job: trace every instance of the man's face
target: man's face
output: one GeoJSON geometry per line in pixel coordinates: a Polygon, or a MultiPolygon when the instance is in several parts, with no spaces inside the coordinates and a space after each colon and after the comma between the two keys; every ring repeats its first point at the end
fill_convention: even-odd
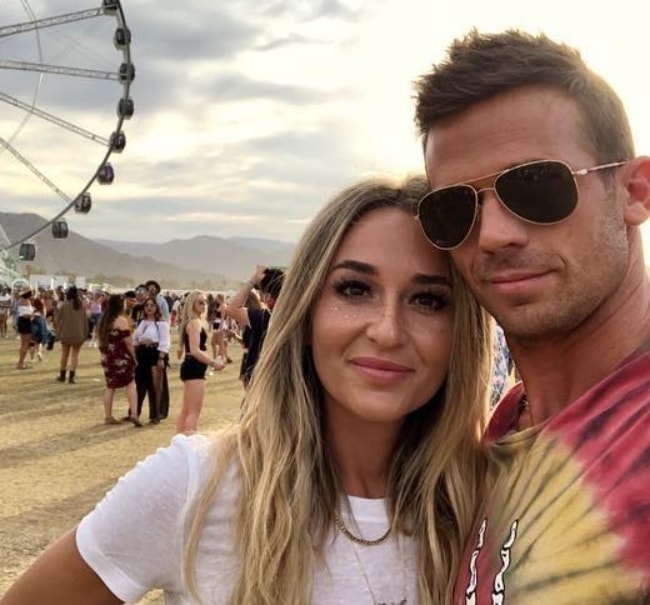
{"type": "Polygon", "coordinates": [[[136,289],[136,294],[137,302],[142,302],[147,298],[148,294],[148,292],[146,288],[143,287],[141,288],[136,289]]]}
{"type": "Polygon", "coordinates": [[[149,296],[154,297],[154,299],[157,295],[157,290],[155,285],[152,284],[148,286],[148,292],[149,296]]]}
{"type": "MultiPolygon", "coordinates": [[[[538,225],[526,222],[512,214],[498,201],[493,190],[483,192],[477,220],[468,238],[452,252],[453,259],[482,304],[494,315],[509,336],[523,339],[566,333],[581,324],[615,291],[622,280],[628,263],[628,245],[620,200],[626,193],[618,178],[610,192],[597,173],[577,177],[579,196],[577,207],[567,219],[555,225],[538,225]]],[[[509,92],[483,102],[458,115],[445,120],[430,130],[425,153],[426,168],[432,188],[466,182],[474,183],[482,176],[527,162],[543,159],[562,160],[574,169],[591,167],[599,163],[583,141],[579,111],[575,103],[552,89],[524,88],[509,92]]],[[[478,182],[480,187],[493,187],[493,182],[478,182]]]]}

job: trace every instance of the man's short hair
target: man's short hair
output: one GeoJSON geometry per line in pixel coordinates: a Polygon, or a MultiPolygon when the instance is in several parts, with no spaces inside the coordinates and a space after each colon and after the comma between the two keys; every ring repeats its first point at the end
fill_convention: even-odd
{"type": "Polygon", "coordinates": [[[582,118],[582,133],[598,164],[624,160],[634,156],[633,137],[623,104],[614,90],[603,78],[590,69],[576,49],[554,41],[544,34],[534,35],[518,30],[509,30],[498,33],[482,33],[473,28],[465,37],[457,39],[449,46],[446,58],[433,66],[432,70],[416,81],[416,111],[415,120],[425,145],[431,128],[441,120],[460,113],[480,102],[515,89],[526,87],[554,88],[576,103],[582,118]]]}

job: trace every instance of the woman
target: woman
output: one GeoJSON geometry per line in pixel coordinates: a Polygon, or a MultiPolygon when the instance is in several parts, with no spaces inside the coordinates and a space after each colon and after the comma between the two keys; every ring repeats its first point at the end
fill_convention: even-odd
{"type": "Polygon", "coordinates": [[[91,339],[88,346],[96,349],[98,340],[98,326],[101,318],[104,299],[104,293],[100,291],[96,291],[93,295],[90,301],[88,310],[89,312],[89,327],[91,331],[91,339]]]}
{"type": "Polygon", "coordinates": [[[66,378],[66,368],[69,369],[68,384],[75,384],[79,352],[88,334],[88,320],[85,308],[76,286],[72,285],[65,291],[65,300],[58,309],[56,314],[55,329],[57,338],[61,344],[60,373],[56,381],[65,382],[66,378]]]}
{"type": "Polygon", "coordinates": [[[483,480],[484,462],[477,442],[486,404],[491,336],[488,320],[449,263],[448,255],[429,247],[413,218],[415,205],[427,188],[425,178],[414,178],[397,187],[387,182],[365,181],[342,192],[319,213],[302,238],[277,303],[241,422],[211,440],[180,436],[121,481],[108,498],[41,559],[40,571],[27,572],[4,605],[36,604],[119,603],[120,599],[135,601],[152,586],[163,586],[177,604],[202,603],[266,604],[397,603],[441,604],[447,599],[483,480]],[[146,492],[146,507],[135,514],[146,492]],[[185,562],[183,571],[175,563],[182,557],[185,562]],[[140,533],[145,517],[146,539],[140,533]],[[48,576],[48,592],[41,582],[48,576]]]}
{"type": "Polygon", "coordinates": [[[43,301],[36,297],[33,302],[33,313],[31,323],[30,348],[29,346],[30,361],[33,361],[35,355],[40,363],[43,359],[42,349],[48,338],[48,330],[45,315],[45,307],[43,301]]]}
{"type": "MultiPolygon", "coordinates": [[[[225,336],[225,325],[223,313],[224,301],[224,294],[218,293],[212,300],[210,318],[212,328],[211,343],[212,354],[214,358],[220,358],[227,362],[227,344],[225,336]]],[[[207,304],[210,308],[210,303],[207,304]]]]}
{"type": "Polygon", "coordinates": [[[159,424],[161,419],[167,417],[169,396],[168,392],[166,371],[170,342],[170,334],[169,323],[163,320],[161,312],[155,297],[149,296],[144,302],[144,318],[137,327],[133,336],[138,364],[136,372],[137,404],[138,416],[141,412],[144,397],[148,394],[150,424],[159,424]]]}
{"type": "Polygon", "coordinates": [[[117,294],[113,294],[108,297],[107,307],[100,320],[98,327],[98,338],[101,361],[104,371],[106,386],[104,398],[105,424],[112,425],[120,424],[118,420],[113,417],[113,402],[116,389],[125,388],[129,406],[129,414],[128,418],[136,428],[142,427],[138,414],[134,373],[136,362],[135,352],[130,333],[129,321],[124,312],[124,300],[122,296],[117,294]]]}
{"type": "Polygon", "coordinates": [[[207,353],[207,324],[205,318],[206,313],[207,299],[204,293],[199,291],[189,293],[182,308],[180,331],[185,356],[180,369],[180,377],[183,384],[183,395],[181,411],[177,420],[177,432],[188,434],[196,432],[205,392],[205,375],[209,365],[216,370],[222,370],[224,365],[219,358],[212,359],[207,353]]]}
{"type": "Polygon", "coordinates": [[[31,289],[27,289],[20,294],[16,310],[16,314],[17,318],[16,323],[18,333],[20,338],[19,353],[19,357],[16,368],[22,370],[32,367],[24,362],[30,347],[31,339],[31,322],[34,311],[32,304],[32,293],[31,289]]]}

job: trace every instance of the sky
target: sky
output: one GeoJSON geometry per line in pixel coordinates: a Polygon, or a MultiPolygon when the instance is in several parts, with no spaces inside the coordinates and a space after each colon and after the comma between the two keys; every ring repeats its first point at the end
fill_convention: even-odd
{"type": "MultiPolygon", "coordinates": [[[[519,1],[437,0],[231,0],[224,2],[153,0],[122,0],[126,19],[132,34],[131,54],[137,71],[131,90],[136,115],[123,124],[128,143],[123,153],[110,157],[117,176],[112,186],[92,185],[93,208],[88,215],[67,214],[69,227],[88,238],[158,242],[204,235],[261,237],[295,242],[312,216],[337,190],[365,176],[389,173],[397,175],[422,171],[422,158],[413,119],[413,81],[443,56],[448,43],[473,27],[490,32],[513,26],[546,34],[580,48],[588,63],[609,80],[626,104],[639,154],[650,154],[650,80],[638,73],[645,53],[645,20],[637,18],[638,0],[618,0],[615,9],[583,0],[524,3],[519,1]]],[[[24,112],[4,102],[0,107],[0,134],[52,183],[47,186],[7,151],[0,152],[0,211],[33,211],[50,219],[84,187],[104,157],[105,147],[34,116],[23,124],[24,112]]],[[[114,81],[0,69],[0,93],[32,103],[72,124],[108,139],[117,122],[115,107],[123,89],[114,81]]],[[[114,72],[123,58],[111,43],[116,19],[106,16],[52,28],[0,38],[0,60],[19,60],[114,72]]],[[[18,24],[35,18],[54,17],[99,6],[99,0],[0,0],[0,24],[18,24]]],[[[646,262],[650,264],[650,224],[643,227],[646,262]]]]}

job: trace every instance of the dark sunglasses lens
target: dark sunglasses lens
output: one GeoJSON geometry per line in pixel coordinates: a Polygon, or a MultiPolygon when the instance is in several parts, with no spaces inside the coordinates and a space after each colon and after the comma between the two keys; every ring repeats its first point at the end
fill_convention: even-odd
{"type": "Polygon", "coordinates": [[[473,225],[476,209],[476,194],[473,188],[461,185],[444,188],[427,194],[421,201],[419,207],[419,218],[427,238],[436,246],[443,249],[449,249],[459,245],[467,236],[473,225]]]}
{"type": "Polygon", "coordinates": [[[577,201],[577,190],[575,181],[569,167],[560,162],[547,161],[534,163],[514,168],[499,176],[496,180],[495,187],[500,198],[507,207],[516,215],[531,222],[544,224],[558,222],[568,217],[574,211],[577,201]]]}

